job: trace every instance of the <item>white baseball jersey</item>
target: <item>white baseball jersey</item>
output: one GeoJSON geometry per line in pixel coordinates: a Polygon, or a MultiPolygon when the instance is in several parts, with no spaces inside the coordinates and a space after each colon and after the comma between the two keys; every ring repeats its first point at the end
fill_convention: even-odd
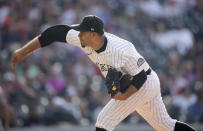
{"type": "Polygon", "coordinates": [[[123,72],[132,76],[136,75],[138,73],[144,69],[145,71],[149,69],[149,65],[148,64],[144,59],[136,50],[132,43],[131,43],[112,34],[104,32],[107,39],[107,44],[108,42],[106,49],[102,52],[98,53],[90,47],[81,48],[80,40],[79,41],[78,34],[79,32],[74,30],[70,30],[68,33],[66,38],[67,42],[75,45],[80,47],[88,56],[100,69],[103,75],[106,76],[107,72],[109,67],[113,67],[123,72]]]}
{"type": "MultiPolygon", "coordinates": [[[[147,76],[147,79],[143,86],[135,93],[127,99],[128,100],[123,101],[112,99],[106,105],[99,114],[98,119],[97,117],[96,127],[107,129],[105,130],[111,131],[124,119],[130,114],[135,111],[136,111],[155,129],[159,131],[173,131],[175,126],[176,120],[173,120],[168,114],[163,103],[160,91],[160,84],[159,79],[156,73],[153,70],[150,75],[147,76]]],[[[101,71],[104,76],[106,76],[109,67],[113,67],[129,75],[134,76],[143,70],[147,71],[150,67],[143,57],[138,53],[133,44],[112,34],[105,32],[104,34],[107,40],[107,44],[106,49],[99,53],[94,50],[90,47],[82,48],[80,42],[79,38],[78,36],[79,32],[74,30],[70,30],[67,34],[66,39],[67,43],[73,44],[79,47],[86,53],[93,62],[97,64],[101,71]]]]}

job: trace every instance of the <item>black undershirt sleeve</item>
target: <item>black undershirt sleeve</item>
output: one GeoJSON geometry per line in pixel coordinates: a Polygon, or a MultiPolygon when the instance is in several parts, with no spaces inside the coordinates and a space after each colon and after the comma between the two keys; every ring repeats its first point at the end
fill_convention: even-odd
{"type": "Polygon", "coordinates": [[[67,25],[57,25],[53,26],[47,29],[38,36],[40,37],[38,37],[41,47],[44,47],[49,45],[53,43],[54,42],[66,42],[66,36],[68,32],[71,28],[67,25]]]}
{"type": "Polygon", "coordinates": [[[141,72],[134,76],[132,81],[131,84],[133,85],[138,89],[140,89],[147,79],[147,75],[145,71],[143,69],[141,72]]]}

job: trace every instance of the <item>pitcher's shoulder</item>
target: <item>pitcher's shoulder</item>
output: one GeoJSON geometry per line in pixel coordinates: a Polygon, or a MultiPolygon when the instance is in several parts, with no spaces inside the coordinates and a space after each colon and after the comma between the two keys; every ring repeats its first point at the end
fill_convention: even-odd
{"type": "Polygon", "coordinates": [[[107,39],[108,43],[107,42],[108,46],[109,47],[115,50],[124,50],[128,48],[134,48],[132,43],[127,40],[124,39],[113,34],[109,33],[105,33],[105,35],[107,39]]]}

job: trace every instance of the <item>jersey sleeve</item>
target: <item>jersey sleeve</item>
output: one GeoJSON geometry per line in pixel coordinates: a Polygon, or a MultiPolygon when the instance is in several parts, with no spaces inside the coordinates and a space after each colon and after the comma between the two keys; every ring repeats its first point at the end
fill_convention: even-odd
{"type": "Polygon", "coordinates": [[[125,56],[126,61],[123,67],[122,67],[124,71],[128,74],[132,76],[134,76],[139,73],[143,70],[147,71],[149,69],[149,65],[148,64],[145,60],[137,51],[133,45],[129,45],[125,51],[124,54],[124,58],[125,56]]]}
{"type": "Polygon", "coordinates": [[[72,44],[76,46],[81,47],[80,41],[78,36],[79,32],[75,30],[71,29],[72,30],[69,30],[66,36],[66,41],[67,43],[72,44]]]}

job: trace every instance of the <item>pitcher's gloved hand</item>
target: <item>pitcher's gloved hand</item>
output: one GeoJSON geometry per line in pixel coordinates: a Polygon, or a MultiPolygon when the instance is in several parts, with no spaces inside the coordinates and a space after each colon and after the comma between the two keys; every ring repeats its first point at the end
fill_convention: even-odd
{"type": "Polygon", "coordinates": [[[131,83],[130,76],[126,74],[124,75],[122,75],[122,72],[118,71],[114,68],[109,68],[108,71],[105,82],[108,92],[108,94],[112,97],[119,92],[124,93],[125,93],[125,92],[128,88],[131,83]]]}

